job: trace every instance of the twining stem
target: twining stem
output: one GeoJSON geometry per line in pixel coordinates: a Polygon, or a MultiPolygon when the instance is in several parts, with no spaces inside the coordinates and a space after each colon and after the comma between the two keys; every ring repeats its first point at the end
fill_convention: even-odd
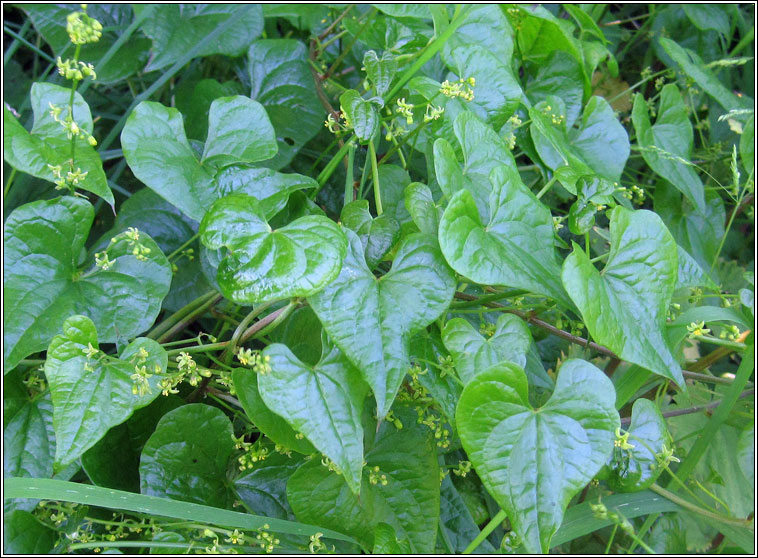
{"type": "Polygon", "coordinates": [[[381,193],[379,179],[377,160],[376,153],[373,141],[369,141],[368,145],[371,162],[374,195],[376,207],[377,215],[382,215],[383,212],[381,198],[381,193]]]}
{"type": "Polygon", "coordinates": [[[734,518],[710,512],[696,505],[655,483],[650,486],[650,490],[688,510],[699,515],[724,523],[738,527],[748,528],[752,530],[753,524],[752,520],[734,518]]]}
{"type": "MultiPolygon", "coordinates": [[[[75,94],[79,80],[74,78],[72,81],[71,91],[69,101],[69,116],[71,121],[74,122],[74,104],[75,94]]],[[[70,161],[71,172],[74,172],[75,151],[77,135],[73,133],[71,138],[70,161]]],[[[73,62],[73,67],[76,68],[78,64],[82,44],[77,44],[75,50],[73,62]]],[[[75,189],[72,184],[71,189],[73,194],[75,189]]]]}
{"type": "Polygon", "coordinates": [[[476,537],[466,548],[461,554],[469,554],[475,550],[496,527],[506,519],[506,513],[501,509],[480,532],[476,537]]]}
{"type": "Polygon", "coordinates": [[[222,295],[218,294],[190,313],[179,321],[166,332],[156,339],[157,343],[162,343],[168,341],[184,329],[207,311],[211,307],[223,299],[222,295]]]}
{"type": "Polygon", "coordinates": [[[332,158],[322,170],[317,177],[318,187],[311,193],[310,197],[311,201],[315,199],[318,193],[335,171],[340,161],[348,152],[351,145],[355,145],[356,137],[353,135],[349,140],[342,145],[340,149],[332,158]]]}
{"type": "Polygon", "coordinates": [[[194,235],[169,255],[166,257],[169,261],[178,255],[191,244],[199,237],[199,233],[197,233],[194,235]]]}
{"type": "Polygon", "coordinates": [[[204,304],[216,295],[216,291],[209,291],[190,302],[165,319],[146,334],[147,338],[156,339],[162,334],[187,315],[193,311],[198,307],[204,304]]]}
{"type": "Polygon", "coordinates": [[[457,310],[462,308],[466,308],[478,306],[494,301],[500,300],[505,298],[518,297],[529,293],[529,291],[520,289],[514,289],[505,291],[482,296],[479,297],[474,300],[467,300],[460,302],[453,302],[450,306],[451,310],[457,310]]]}
{"type": "Polygon", "coordinates": [[[4,190],[3,198],[5,198],[7,195],[10,189],[17,172],[18,171],[14,168],[13,168],[6,183],[4,190]]]}
{"type": "Polygon", "coordinates": [[[273,302],[269,302],[258,306],[251,311],[238,325],[233,334],[228,347],[220,359],[226,364],[230,364],[235,351],[244,332],[253,320],[273,304],[273,302]]]}
{"type": "Polygon", "coordinates": [[[343,207],[347,205],[353,201],[354,195],[354,163],[356,147],[352,142],[349,146],[348,155],[348,165],[346,175],[344,195],[344,202],[343,207]]]}
{"type": "Polygon", "coordinates": [[[536,195],[537,199],[541,199],[542,196],[549,191],[557,179],[555,175],[553,175],[545,185],[536,195]]]}
{"type": "MultiPolygon", "coordinates": [[[[707,404],[699,405],[691,407],[662,412],[662,416],[666,418],[685,415],[692,414],[717,408],[722,404],[721,400],[707,404]]],[[[754,395],[756,389],[752,388],[744,391],[739,395],[739,400],[754,395]]],[[[621,419],[621,426],[628,426],[631,422],[631,417],[625,417],[621,419]]]]}

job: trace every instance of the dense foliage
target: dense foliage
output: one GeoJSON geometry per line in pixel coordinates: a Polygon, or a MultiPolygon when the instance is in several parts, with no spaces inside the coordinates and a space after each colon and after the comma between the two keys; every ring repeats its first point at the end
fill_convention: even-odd
{"type": "Polygon", "coordinates": [[[5,5],[4,10],[4,550],[22,553],[74,552],[661,553],[754,551],[754,311],[754,6],[750,5],[223,5],[5,5]]]}

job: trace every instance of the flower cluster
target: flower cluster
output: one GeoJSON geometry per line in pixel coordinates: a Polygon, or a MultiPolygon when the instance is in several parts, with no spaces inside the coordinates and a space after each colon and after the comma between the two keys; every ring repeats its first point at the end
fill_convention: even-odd
{"type": "Polygon", "coordinates": [[[692,338],[710,333],[710,329],[705,328],[705,324],[704,321],[694,322],[693,320],[687,327],[689,338],[692,338]]]}
{"type": "Polygon", "coordinates": [[[474,97],[475,77],[470,77],[466,79],[460,79],[455,82],[450,82],[449,80],[445,80],[441,85],[440,92],[444,95],[450,98],[454,98],[459,97],[466,101],[473,101],[474,97]]]}
{"type": "Polygon", "coordinates": [[[616,191],[620,192],[623,197],[631,201],[637,205],[643,205],[645,198],[645,191],[640,187],[636,185],[632,185],[630,189],[623,186],[616,188],[616,191]]]}
{"type": "Polygon", "coordinates": [[[193,387],[197,385],[202,377],[208,378],[212,376],[212,372],[208,369],[200,367],[197,364],[189,353],[183,351],[175,358],[178,365],[178,372],[163,377],[157,386],[162,390],[162,395],[166,396],[178,393],[177,386],[185,380],[193,387]]]}
{"type": "Polygon", "coordinates": [[[261,549],[265,549],[266,553],[270,553],[274,551],[275,546],[279,544],[280,540],[266,530],[271,528],[268,524],[264,524],[262,528],[258,530],[258,533],[255,537],[261,549]]]}
{"type": "Polygon", "coordinates": [[[243,435],[238,438],[232,435],[232,438],[235,443],[235,448],[244,452],[238,459],[239,467],[240,472],[253,468],[257,463],[265,460],[269,454],[268,448],[264,447],[262,443],[262,437],[254,442],[246,442],[243,435]]]}
{"type": "Polygon", "coordinates": [[[457,468],[453,469],[453,473],[457,476],[466,477],[471,470],[472,465],[470,461],[463,460],[459,462],[457,468]]]}
{"type": "Polygon", "coordinates": [[[438,119],[445,111],[444,107],[435,106],[428,104],[426,108],[424,118],[424,122],[427,123],[438,119]]]}
{"type": "Polygon", "coordinates": [[[102,24],[95,19],[87,15],[86,10],[87,4],[81,4],[82,11],[70,13],[67,17],[67,21],[66,30],[72,43],[79,45],[96,42],[102,37],[102,24]]]}
{"type": "Polygon", "coordinates": [[[380,475],[380,466],[375,466],[369,469],[369,483],[373,485],[381,484],[381,486],[385,486],[388,484],[388,480],[385,474],[381,473],[380,475]]]}
{"type": "Polygon", "coordinates": [[[91,77],[93,80],[97,78],[95,70],[92,64],[81,61],[77,62],[70,59],[63,61],[60,56],[57,58],[56,65],[58,69],[58,73],[66,79],[76,81],[80,81],[86,77],[91,77]]]}
{"type": "Polygon", "coordinates": [[[416,409],[418,416],[417,423],[425,425],[433,431],[437,446],[443,449],[450,447],[450,431],[440,415],[432,407],[417,407],[416,409]]]}
{"type": "Polygon", "coordinates": [[[415,105],[410,103],[406,103],[405,98],[401,98],[397,100],[397,106],[395,112],[405,117],[407,125],[411,125],[413,122],[413,109],[415,105]]]}
{"type": "Polygon", "coordinates": [[[261,355],[259,351],[254,351],[250,349],[238,348],[237,354],[237,358],[243,366],[251,368],[258,374],[265,375],[271,372],[270,360],[272,359],[267,355],[265,356],[261,355]]]}

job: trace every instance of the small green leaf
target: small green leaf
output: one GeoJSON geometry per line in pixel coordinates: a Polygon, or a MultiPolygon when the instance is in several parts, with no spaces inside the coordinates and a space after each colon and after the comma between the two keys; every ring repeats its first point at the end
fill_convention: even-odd
{"type": "MultiPolygon", "coordinates": [[[[4,107],[3,130],[4,158],[13,168],[53,183],[57,179],[49,166],[62,166],[61,174],[64,178],[69,170],[79,169],[87,175],[77,183],[76,188],[91,192],[101,197],[112,206],[114,202],[113,195],[108,185],[100,157],[92,146],[84,139],[77,137],[74,141],[74,169],[70,167],[72,152],[72,140],[68,138],[62,125],[52,118],[50,104],[62,108],[59,119],[64,120],[68,113],[69,100],[71,93],[71,89],[48,83],[33,83],[31,90],[31,97],[34,116],[34,123],[31,132],[27,132],[6,107],[4,107]]],[[[92,134],[93,126],[89,106],[79,93],[74,93],[73,120],[85,134],[92,134]]]]}
{"type": "Polygon", "coordinates": [[[568,219],[569,227],[572,233],[578,235],[582,235],[590,231],[595,223],[596,206],[592,202],[593,198],[597,199],[606,194],[611,193],[605,188],[605,184],[598,176],[582,176],[576,181],[577,199],[570,207],[568,219]]]}
{"type": "Polygon", "coordinates": [[[220,288],[226,297],[238,303],[257,303],[315,294],[338,275],[347,247],[346,239],[339,226],[324,216],[305,216],[278,230],[272,230],[266,222],[266,217],[256,199],[245,194],[234,194],[213,202],[201,224],[199,232],[202,243],[210,249],[228,248],[229,252],[220,263],[217,277],[220,288]]]}
{"type": "Polygon", "coordinates": [[[393,54],[388,51],[383,52],[380,59],[374,50],[369,50],[364,54],[363,61],[363,66],[365,67],[367,75],[374,87],[378,96],[383,97],[388,91],[397,70],[397,62],[393,54]]]}
{"type": "Polygon", "coordinates": [[[283,417],[275,413],[267,407],[260,395],[258,384],[258,374],[250,369],[238,368],[233,371],[232,376],[235,390],[242,406],[247,416],[260,431],[277,444],[305,455],[310,455],[315,451],[311,443],[296,432],[283,417]]]}
{"type": "Polygon", "coordinates": [[[619,418],[614,406],[615,394],[612,383],[601,371],[585,361],[568,359],[561,367],[553,396],[543,407],[534,410],[528,403],[526,375],[520,367],[508,362],[496,366],[480,374],[465,387],[458,405],[456,420],[463,445],[477,473],[487,489],[506,513],[529,553],[548,552],[553,534],[559,529],[568,501],[593,478],[612,451],[615,428],[619,427],[619,418]]]}
{"type": "Polygon", "coordinates": [[[389,524],[381,522],[377,524],[374,530],[374,541],[373,554],[407,555],[411,553],[410,543],[405,539],[399,540],[393,527],[389,524]]]}
{"type": "Polygon", "coordinates": [[[49,390],[33,399],[25,402],[10,420],[6,419],[3,435],[3,475],[7,477],[29,477],[48,478],[53,475],[53,465],[56,445],[53,427],[53,413],[49,390]]]}
{"type": "Polygon", "coordinates": [[[374,219],[369,212],[369,204],[367,200],[356,200],[344,206],[340,216],[340,220],[344,226],[354,231],[359,237],[364,248],[366,262],[369,268],[373,269],[384,257],[400,237],[400,224],[386,212],[374,219]]]}
{"type": "Polygon", "coordinates": [[[633,448],[614,447],[613,455],[603,470],[604,475],[598,478],[605,478],[613,492],[635,492],[644,490],[654,483],[664,470],[664,466],[657,461],[656,454],[662,455],[667,448],[673,451],[665,421],[659,409],[652,401],[641,398],[635,401],[632,410],[632,420],[628,430],[629,434],[627,443],[634,446],[633,448]]]}
{"type": "Polygon", "coordinates": [[[660,106],[658,110],[655,124],[651,125],[646,102],[640,93],[635,98],[632,113],[632,120],[641,152],[645,161],[653,171],[678,189],[703,214],[706,210],[703,184],[690,161],[693,145],[693,131],[684,102],[676,85],[669,84],[662,87],[660,106]]]}
{"type": "Polygon", "coordinates": [[[363,99],[357,91],[351,89],[344,92],[340,97],[340,101],[341,109],[345,117],[354,130],[356,135],[362,143],[366,143],[374,138],[379,129],[380,119],[376,109],[372,103],[363,99]]]}
{"type": "Polygon", "coordinates": [[[234,451],[233,429],[229,420],[220,409],[202,404],[189,404],[178,408],[164,415],[153,434],[148,440],[142,452],[139,469],[142,494],[198,503],[221,508],[229,508],[234,500],[226,478],[228,465],[234,451]]]}
{"type": "Polygon", "coordinates": [[[344,229],[350,245],[339,275],[320,292],[310,297],[309,302],[331,338],[361,373],[375,395],[380,419],[387,414],[409,366],[409,342],[411,336],[431,323],[447,308],[453,297],[455,286],[454,276],[445,262],[434,238],[426,235],[412,234],[403,239],[396,253],[391,270],[378,280],[366,265],[360,240],[351,230],[344,229]]]}
{"type": "Polygon", "coordinates": [[[90,358],[87,353],[98,348],[98,333],[92,320],[84,316],[73,316],[63,323],[63,333],[53,338],[48,349],[45,372],[51,392],[54,415],[53,422],[56,439],[56,467],[69,464],[98,442],[114,426],[120,424],[132,415],[135,409],[146,406],[160,394],[158,384],[161,372],[166,372],[168,358],[165,350],[153,339],[137,338],[125,348],[118,359],[109,356],[98,350],[90,358]],[[136,385],[131,377],[142,365],[149,375],[147,391],[141,394],[132,392],[136,385]]]}
{"type": "Polygon", "coordinates": [[[678,271],[677,245],[657,214],[645,210],[633,211],[617,206],[612,212],[610,226],[611,248],[605,268],[599,273],[582,249],[576,245],[563,264],[562,281],[577,306],[592,337],[599,343],[609,348],[623,359],[638,364],[685,387],[680,367],[667,344],[663,334],[666,313],[676,284],[678,271]]]}
{"type": "Polygon", "coordinates": [[[303,458],[299,456],[290,458],[282,454],[274,453],[263,461],[234,480],[234,489],[239,498],[251,513],[279,519],[294,521],[295,516],[287,500],[286,485],[289,478],[303,463],[303,458]]]}
{"type": "Polygon", "coordinates": [[[413,182],[405,188],[404,204],[407,210],[412,217],[413,221],[422,233],[437,235],[439,223],[443,212],[442,208],[436,205],[433,199],[431,190],[424,184],[417,182],[413,182]]]}
{"type": "Polygon", "coordinates": [[[339,350],[325,342],[321,361],[312,368],[299,361],[286,346],[279,344],[269,345],[262,353],[264,358],[269,358],[270,373],[259,375],[258,386],[261,397],[268,408],[284,418],[291,427],[304,434],[317,450],[328,457],[342,473],[354,494],[359,494],[363,464],[363,431],[361,425],[361,413],[367,389],[359,374],[339,350]]]}
{"type": "Polygon", "coordinates": [[[150,251],[139,260],[133,253],[136,244],[122,233],[107,251],[111,266],[107,269],[97,267],[93,259],[83,260],[84,246],[95,215],[92,205],[85,200],[68,196],[51,200],[32,202],[16,209],[7,219],[4,232],[5,263],[4,276],[4,298],[5,312],[4,349],[5,371],[12,370],[21,359],[33,353],[46,349],[54,335],[60,331],[65,319],[74,314],[84,314],[94,321],[101,341],[111,343],[121,339],[134,337],[151,326],[160,310],[161,302],[168,292],[171,281],[171,268],[166,258],[152,239],[140,232],[138,243],[150,251]]]}
{"type": "Polygon", "coordinates": [[[246,97],[241,96],[220,97],[212,102],[208,118],[209,128],[201,163],[213,164],[219,166],[234,162],[252,163],[268,159],[276,155],[277,147],[274,129],[262,105],[246,97]]]}
{"type": "Polygon", "coordinates": [[[492,190],[488,202],[490,220],[483,222],[473,197],[468,190],[460,190],[453,196],[442,217],[439,230],[440,245],[445,258],[454,270],[477,283],[487,285],[501,285],[527,289],[554,299],[571,308],[572,304],[558,280],[559,268],[554,247],[552,214],[523,183],[515,168],[503,166],[493,170],[490,176],[492,190]]]}

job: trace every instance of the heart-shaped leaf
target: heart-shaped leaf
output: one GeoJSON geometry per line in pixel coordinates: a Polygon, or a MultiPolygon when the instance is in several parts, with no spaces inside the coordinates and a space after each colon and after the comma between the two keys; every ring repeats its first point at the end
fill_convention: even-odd
{"type": "Polygon", "coordinates": [[[553,242],[553,223],[551,213],[523,183],[515,168],[502,166],[492,170],[490,177],[492,189],[488,202],[490,221],[483,222],[474,199],[468,190],[460,190],[451,199],[441,219],[439,230],[440,246],[446,259],[454,270],[479,284],[508,286],[527,289],[533,292],[545,295],[571,307],[571,302],[558,279],[560,273],[553,242]]]}
{"type": "Polygon", "coordinates": [[[615,406],[615,392],[611,381],[593,365],[581,360],[568,360],[561,366],[553,395],[543,407],[535,409],[529,405],[526,375],[520,367],[509,362],[502,363],[475,377],[464,389],[457,408],[456,419],[462,443],[477,473],[489,492],[506,513],[527,550],[532,553],[547,552],[550,547],[550,540],[562,522],[564,512],[571,498],[590,481],[610,455],[613,447],[614,433],[620,422],[615,406]]]}
{"type": "MultiPolygon", "coordinates": [[[[63,177],[70,170],[69,163],[72,151],[71,142],[61,124],[52,117],[50,104],[61,109],[60,121],[66,117],[72,89],[48,83],[33,83],[31,90],[32,107],[34,115],[34,123],[31,132],[27,132],[5,105],[4,107],[3,130],[4,158],[13,168],[50,182],[54,182],[56,178],[50,166],[61,166],[63,177]]],[[[77,188],[94,193],[102,198],[112,206],[114,202],[113,195],[108,185],[100,157],[86,139],[78,137],[74,140],[75,146],[74,165],[87,174],[76,184],[77,188]]],[[[89,106],[79,93],[75,93],[73,99],[73,120],[86,135],[92,134],[93,124],[89,106]]]]}
{"type": "Polygon", "coordinates": [[[680,367],[670,350],[663,334],[666,313],[677,281],[678,268],[677,245],[668,230],[656,214],[643,210],[633,211],[617,206],[612,212],[610,224],[611,248],[605,268],[601,273],[593,265],[583,249],[575,245],[573,253],[566,258],[563,266],[562,279],[566,289],[581,313],[589,332],[596,341],[612,350],[623,359],[634,363],[672,380],[684,388],[684,382],[680,367]]]}
{"type": "Polygon", "coordinates": [[[489,337],[484,337],[467,321],[461,318],[455,318],[446,322],[442,335],[444,344],[453,357],[456,369],[465,385],[478,374],[503,361],[509,361],[525,369],[530,381],[530,385],[549,389],[553,389],[553,381],[545,372],[538,355],[531,352],[533,341],[526,323],[520,318],[512,314],[504,314],[496,321],[494,333],[489,337]]]}
{"type": "Polygon", "coordinates": [[[357,91],[351,89],[344,92],[340,97],[340,105],[345,118],[361,142],[366,143],[372,139],[378,133],[379,127],[380,119],[376,109],[372,102],[363,99],[357,91]]]}
{"type": "Polygon", "coordinates": [[[143,233],[123,232],[117,235],[106,250],[109,263],[97,266],[93,260],[83,260],[84,246],[95,215],[92,205],[85,200],[69,196],[50,200],[32,202],[16,209],[6,220],[4,235],[5,260],[4,277],[4,355],[6,372],[12,369],[24,357],[47,348],[54,335],[60,331],[65,319],[74,314],[84,314],[95,322],[101,342],[112,342],[133,337],[151,326],[160,310],[161,302],[168,292],[171,281],[171,266],[155,242],[143,233]]]}
{"type": "Polygon", "coordinates": [[[202,504],[220,508],[230,508],[234,498],[227,476],[229,462],[235,450],[234,435],[231,423],[224,413],[218,408],[202,404],[189,404],[178,408],[164,415],[158,424],[155,431],[147,441],[141,455],[139,469],[142,494],[202,504]]]}
{"type": "Polygon", "coordinates": [[[447,308],[453,297],[455,286],[454,276],[445,262],[433,237],[421,234],[408,235],[400,245],[390,271],[378,280],[366,266],[360,239],[347,228],[345,233],[349,241],[348,251],[338,277],[317,294],[308,298],[310,303],[330,337],[360,371],[374,393],[380,419],[386,415],[409,367],[409,342],[411,336],[431,323],[447,308]]]}
{"type": "Polygon", "coordinates": [[[405,189],[404,198],[405,207],[411,216],[413,221],[422,233],[437,235],[439,223],[443,210],[434,201],[431,190],[424,184],[417,182],[409,184],[405,189]]]}
{"type": "Polygon", "coordinates": [[[92,320],[84,316],[73,316],[63,323],[63,334],[54,337],[48,349],[45,371],[51,393],[54,413],[53,422],[56,438],[56,466],[69,464],[95,444],[113,427],[127,420],[136,409],[146,406],[160,394],[158,387],[159,374],[167,369],[168,358],[165,350],[152,339],[138,338],[128,345],[117,359],[98,351],[98,333],[92,320]],[[140,390],[139,381],[131,376],[141,372],[145,382],[140,390]]]}
{"type": "Polygon", "coordinates": [[[206,160],[199,161],[185,133],[182,117],[179,111],[154,102],[141,102],[129,116],[120,137],[125,158],[135,176],[149,187],[192,219],[200,222],[208,208],[215,200],[233,193],[243,193],[254,196],[261,204],[268,219],[285,206],[289,194],[299,189],[315,187],[317,182],[303,175],[278,173],[269,169],[250,167],[251,163],[262,161],[276,154],[277,146],[274,130],[263,107],[255,101],[239,96],[215,99],[210,108],[209,134],[204,149],[206,160]]]}
{"type": "Polygon", "coordinates": [[[662,455],[668,449],[673,450],[664,418],[655,403],[647,399],[641,398],[636,400],[632,408],[632,419],[628,431],[629,435],[624,441],[633,447],[626,446],[622,443],[614,447],[613,454],[599,477],[605,479],[614,492],[634,492],[644,490],[654,483],[665,469],[655,456],[662,455]]]}
{"type": "Polygon", "coordinates": [[[412,553],[431,553],[434,549],[439,515],[439,476],[434,439],[429,429],[417,422],[418,416],[412,408],[397,407],[393,411],[404,427],[398,430],[389,420],[381,423],[377,432],[374,421],[366,425],[367,442],[360,497],[351,492],[343,476],[330,471],[316,458],[307,462],[292,475],[287,485],[287,497],[299,521],[352,535],[368,548],[374,548],[374,528],[381,522],[392,525],[398,538],[409,540],[412,553]]]}
{"type": "Polygon", "coordinates": [[[357,200],[344,205],[340,218],[342,224],[357,233],[364,248],[366,262],[369,268],[373,269],[390,250],[400,236],[400,224],[386,212],[374,219],[369,212],[369,205],[367,200],[357,200]]]}
{"type": "Polygon", "coordinates": [[[380,59],[374,50],[369,50],[364,54],[363,61],[363,65],[366,70],[367,76],[373,85],[378,96],[383,97],[390,87],[393,78],[397,70],[397,62],[393,54],[388,51],[384,51],[380,59]]]}
{"type": "Polygon", "coordinates": [[[271,372],[258,376],[258,387],[261,397],[267,407],[285,419],[295,430],[304,434],[316,449],[328,457],[343,474],[351,490],[358,495],[360,489],[363,464],[363,432],[361,424],[361,415],[367,388],[359,373],[337,348],[324,343],[323,355],[319,363],[312,367],[304,364],[283,344],[270,344],[263,352],[263,356],[270,359],[271,372]]]}
{"type": "Polygon", "coordinates": [[[641,152],[645,161],[653,171],[675,187],[702,213],[706,213],[706,204],[703,184],[693,166],[689,163],[693,147],[694,135],[686,106],[676,85],[669,84],[662,87],[659,107],[655,124],[651,125],[646,101],[640,94],[635,97],[632,113],[632,120],[641,152]]]}
{"type": "Polygon", "coordinates": [[[234,194],[214,202],[200,225],[199,234],[204,245],[210,249],[228,248],[229,252],[219,265],[217,279],[224,296],[238,303],[258,303],[313,294],[321,289],[338,275],[347,249],[347,242],[339,226],[325,216],[304,216],[277,230],[271,230],[256,198],[244,194],[234,194]]]}

